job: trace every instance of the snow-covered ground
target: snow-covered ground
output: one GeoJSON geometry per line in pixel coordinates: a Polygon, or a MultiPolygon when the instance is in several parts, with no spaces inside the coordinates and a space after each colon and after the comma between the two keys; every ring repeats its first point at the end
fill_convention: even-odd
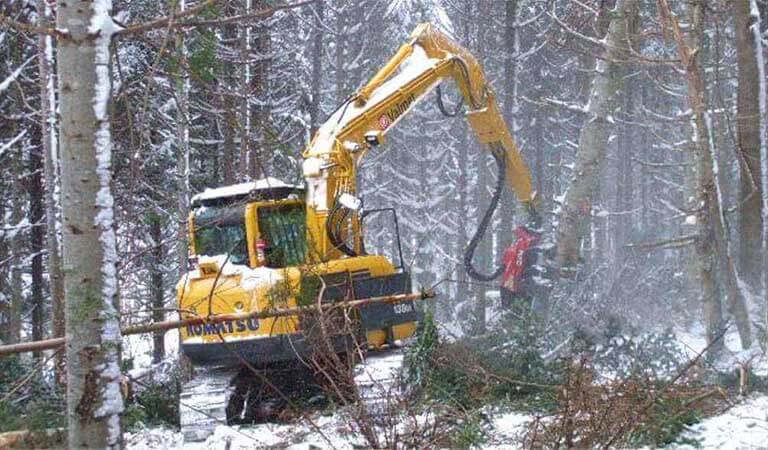
{"type": "Polygon", "coordinates": [[[758,395],[746,399],[721,415],[710,417],[692,426],[690,430],[684,433],[683,437],[697,441],[698,445],[675,445],[668,448],[677,450],[700,449],[768,449],[768,395],[758,395]]]}
{"type": "MultiPolygon", "coordinates": [[[[754,342],[752,348],[745,350],[741,348],[739,336],[737,331],[733,325],[724,338],[724,348],[723,353],[720,358],[715,364],[716,368],[720,370],[734,370],[739,366],[748,362],[754,372],[762,376],[768,375],[768,356],[759,347],[758,342],[754,342]]],[[[688,356],[692,358],[705,349],[707,345],[706,340],[706,332],[702,325],[698,324],[691,328],[683,330],[675,330],[675,334],[678,341],[688,356]]]]}
{"type": "MultiPolygon", "coordinates": [[[[178,449],[191,450],[240,450],[270,447],[284,448],[294,450],[315,448],[326,449],[352,450],[357,446],[365,446],[365,442],[353,435],[345,419],[338,414],[330,415],[316,414],[309,419],[287,424],[265,424],[246,426],[219,426],[205,442],[184,444],[181,432],[158,428],[149,429],[126,434],[125,441],[127,448],[141,450],[178,449]]],[[[393,388],[395,380],[403,361],[403,354],[400,350],[370,354],[364,363],[356,368],[355,378],[363,398],[372,403],[386,397],[393,388]]]]}
{"type": "MultiPolygon", "coordinates": [[[[349,450],[365,446],[365,442],[353,434],[346,419],[340,414],[314,414],[310,419],[287,424],[266,424],[237,427],[221,426],[204,442],[184,445],[180,432],[164,429],[151,429],[126,435],[126,448],[145,450],[167,449],[233,450],[271,447],[293,449],[330,449],[349,450]]],[[[705,419],[685,432],[681,438],[698,442],[698,446],[678,444],[667,447],[674,450],[685,450],[697,448],[712,449],[768,449],[768,395],[755,394],[740,401],[722,414],[705,419]]],[[[389,395],[403,361],[403,351],[372,353],[365,362],[356,368],[356,380],[366,401],[373,403],[389,395]]],[[[525,413],[504,411],[490,414],[491,428],[484,448],[496,450],[519,448],[533,417],[525,413]]],[[[741,350],[736,331],[732,330],[725,338],[726,348],[724,357],[718,364],[719,368],[735,368],[738,364],[749,360],[758,373],[768,373],[768,365],[765,355],[755,349],[741,350]]],[[[703,328],[695,328],[688,330],[677,330],[677,337],[691,358],[706,347],[703,328]]]]}

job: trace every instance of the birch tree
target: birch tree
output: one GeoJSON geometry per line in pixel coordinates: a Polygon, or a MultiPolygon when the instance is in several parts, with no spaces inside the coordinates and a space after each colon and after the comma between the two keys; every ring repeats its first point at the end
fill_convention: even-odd
{"type": "Polygon", "coordinates": [[[59,80],[61,123],[60,147],[61,151],[63,238],[63,263],[65,279],[66,325],[68,448],[121,448],[121,415],[123,404],[120,388],[119,348],[120,336],[116,278],[116,241],[113,229],[113,198],[111,192],[111,143],[109,106],[111,93],[110,62],[110,41],[116,27],[111,18],[111,2],[107,0],[89,1],[58,2],[56,10],[56,28],[67,32],[59,38],[57,64],[59,80]]]}

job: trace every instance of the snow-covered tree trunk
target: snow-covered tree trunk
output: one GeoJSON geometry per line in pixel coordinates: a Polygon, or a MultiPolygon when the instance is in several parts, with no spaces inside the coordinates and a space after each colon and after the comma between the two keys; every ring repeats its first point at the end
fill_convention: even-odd
{"type": "MultiPolygon", "coordinates": [[[[28,156],[28,174],[26,185],[27,196],[29,200],[28,220],[32,226],[29,233],[29,249],[31,253],[31,262],[30,273],[31,277],[30,294],[28,302],[32,309],[31,319],[32,323],[32,340],[40,340],[44,338],[45,307],[44,302],[44,270],[43,251],[45,243],[44,228],[41,226],[44,218],[43,189],[43,183],[42,179],[43,165],[41,149],[37,148],[30,148],[28,156]]],[[[32,128],[36,141],[42,140],[41,127],[37,124],[32,128]]],[[[34,352],[34,358],[41,358],[41,352],[34,352]]]]}
{"type": "MultiPolygon", "coordinates": [[[[240,87],[240,160],[242,164],[240,172],[240,179],[244,179],[248,177],[255,180],[255,155],[257,148],[251,145],[253,129],[254,125],[258,126],[258,124],[253,122],[251,115],[251,104],[252,82],[254,78],[251,61],[252,57],[251,52],[251,35],[252,31],[251,26],[247,25],[239,32],[239,48],[242,65],[239,83],[240,87]]],[[[248,14],[251,9],[251,4],[252,0],[245,0],[245,13],[248,14]]]]}
{"type": "Polygon", "coordinates": [[[755,239],[762,234],[762,197],[760,159],[761,137],[760,96],[756,95],[760,90],[761,83],[757,49],[762,47],[760,40],[755,38],[752,29],[754,21],[759,19],[751,14],[751,4],[756,0],[734,0],[732,3],[738,60],[737,129],[738,145],[746,163],[742,168],[741,183],[741,201],[739,211],[740,222],[739,231],[740,240],[739,257],[739,270],[741,277],[750,287],[756,288],[761,284],[762,262],[761,246],[756,244],[755,239]]]}
{"type": "Polygon", "coordinates": [[[124,409],[120,388],[119,347],[121,338],[119,324],[116,269],[116,242],[113,226],[113,198],[111,192],[111,142],[109,108],[111,94],[110,43],[115,26],[110,16],[111,4],[110,0],[57,2],[56,27],[68,32],[59,38],[57,63],[59,82],[61,125],[60,130],[62,211],[63,221],[63,265],[65,281],[66,322],[68,448],[122,448],[120,415],[124,409]]]}
{"type": "MultiPolygon", "coordinates": [[[[39,46],[38,61],[41,106],[40,114],[44,176],[44,193],[46,228],[46,244],[50,293],[52,308],[52,334],[55,338],[64,336],[65,330],[64,305],[64,281],[61,272],[61,256],[57,228],[58,203],[56,197],[56,171],[58,155],[57,147],[55,99],[53,65],[53,43],[51,37],[41,33],[38,37],[39,46]]],[[[41,28],[49,26],[50,21],[48,16],[51,12],[47,0],[38,0],[38,23],[41,28]]],[[[63,382],[63,352],[58,352],[56,359],[56,375],[57,381],[63,382]]]]}
{"type": "MultiPolygon", "coordinates": [[[[504,27],[503,44],[504,56],[503,71],[504,75],[503,86],[503,108],[506,122],[512,131],[513,136],[520,146],[518,131],[517,118],[519,107],[519,80],[520,72],[519,68],[520,42],[518,27],[520,4],[519,0],[506,0],[504,7],[504,27]]],[[[512,192],[505,190],[502,199],[502,206],[499,211],[500,225],[494,232],[501,253],[512,242],[512,231],[515,224],[515,207],[516,201],[512,192]]],[[[540,148],[534,148],[537,158],[535,162],[539,163],[540,148]]],[[[540,182],[540,178],[536,176],[535,181],[540,182]]]]}
{"type": "Polygon", "coordinates": [[[345,60],[346,39],[348,7],[347,0],[340,0],[336,6],[336,16],[337,25],[334,45],[335,69],[335,103],[339,105],[349,93],[346,90],[346,71],[344,66],[345,60]]]}
{"type": "MultiPolygon", "coordinates": [[[[187,72],[187,52],[184,40],[184,31],[179,29],[175,42],[177,54],[181,61],[179,65],[179,72],[174,76],[175,86],[176,118],[176,136],[177,216],[178,223],[177,234],[177,250],[178,272],[181,277],[186,275],[188,262],[187,223],[189,211],[190,185],[190,158],[189,135],[189,76],[187,72]]],[[[186,8],[186,0],[181,0],[178,4],[179,11],[183,12],[186,8]]]]}
{"type": "Polygon", "coordinates": [[[620,68],[616,61],[623,59],[628,35],[628,21],[636,0],[617,0],[605,40],[604,58],[598,60],[587,108],[587,121],[581,129],[576,166],[559,216],[556,232],[556,264],[562,268],[576,265],[579,260],[580,248],[592,207],[593,193],[601,165],[605,157],[609,135],[609,128],[613,120],[611,115],[615,105],[616,94],[620,85],[620,68]]]}
{"type": "MultiPolygon", "coordinates": [[[[725,220],[722,207],[722,197],[719,187],[716,155],[712,135],[712,123],[708,108],[707,88],[703,69],[699,61],[703,40],[704,3],[700,0],[695,0],[687,4],[688,18],[690,27],[687,38],[683,36],[678,23],[665,0],[659,0],[662,12],[672,27],[680,58],[686,74],[688,102],[693,114],[692,119],[694,126],[692,142],[696,157],[696,169],[698,177],[697,208],[696,216],[698,228],[698,236],[696,240],[696,260],[709,342],[711,342],[721,333],[722,323],[720,300],[717,296],[716,286],[718,270],[724,281],[723,291],[739,331],[743,348],[748,348],[751,344],[750,324],[745,304],[737,283],[734,265],[727,237],[725,220]]],[[[715,354],[722,346],[721,342],[713,346],[712,350],[715,354]]]]}
{"type": "MultiPolygon", "coordinates": [[[[253,93],[257,103],[256,107],[249,110],[251,127],[255,133],[255,141],[250,150],[250,178],[257,179],[267,176],[264,172],[267,168],[264,163],[270,160],[268,151],[272,140],[270,101],[270,75],[272,67],[272,39],[270,27],[265,23],[259,26],[255,42],[255,49],[250,53],[255,53],[258,63],[254,65],[254,69],[249,88],[253,93]]],[[[260,0],[257,4],[257,9],[265,9],[269,6],[266,1],[260,0]]]]}
{"type": "MultiPolygon", "coordinates": [[[[165,320],[164,303],[163,263],[164,253],[162,230],[162,220],[159,214],[152,212],[149,217],[148,224],[152,248],[151,252],[149,272],[150,272],[151,299],[152,303],[152,318],[153,322],[158,323],[165,320]]],[[[155,364],[161,362],[165,355],[164,337],[166,333],[160,332],[156,332],[153,336],[153,340],[152,359],[155,364]]]]}
{"type": "MultiPolygon", "coordinates": [[[[8,316],[9,328],[7,339],[8,343],[15,343],[20,342],[21,338],[22,320],[22,313],[24,301],[23,277],[23,261],[24,257],[23,242],[23,234],[19,228],[11,232],[10,254],[11,252],[10,284],[11,292],[10,307],[8,316]]],[[[11,209],[11,224],[18,226],[22,224],[23,202],[13,202],[11,209]]],[[[21,160],[21,151],[12,166],[15,173],[22,173],[21,160]]],[[[14,197],[23,197],[23,188],[16,182],[12,190],[14,197]]]]}
{"type": "Polygon", "coordinates": [[[311,61],[312,65],[311,70],[310,94],[308,110],[310,118],[310,138],[311,140],[320,125],[320,111],[322,76],[323,46],[323,37],[325,33],[323,29],[324,13],[324,4],[322,0],[313,5],[314,11],[314,16],[312,38],[311,61]]]}
{"type": "MultiPolygon", "coordinates": [[[[759,114],[760,134],[760,158],[761,174],[760,181],[762,193],[762,248],[763,252],[762,259],[762,296],[765,315],[764,329],[768,329],[768,93],[763,43],[761,33],[761,13],[756,0],[750,0],[750,15],[752,19],[750,30],[754,45],[755,58],[757,63],[758,79],[759,114]]],[[[766,340],[764,348],[768,347],[768,333],[766,333],[766,340]]]]}

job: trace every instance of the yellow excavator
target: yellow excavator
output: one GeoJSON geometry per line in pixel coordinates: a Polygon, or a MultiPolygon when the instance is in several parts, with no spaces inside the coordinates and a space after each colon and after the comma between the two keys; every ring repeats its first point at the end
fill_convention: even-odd
{"type": "MultiPolygon", "coordinates": [[[[362,158],[383,144],[386,133],[431,91],[437,90],[439,108],[447,115],[439,87],[441,81],[453,79],[467,107],[466,117],[480,142],[487,145],[499,168],[497,188],[465,255],[466,269],[473,278],[493,279],[500,273],[482,274],[471,266],[474,249],[487,227],[506,182],[533,214],[533,196],[529,171],[520,155],[476,57],[430,24],[420,24],[397,52],[365,86],[342,103],[317,132],[303,154],[304,186],[289,185],[273,178],[208,190],[193,197],[189,225],[190,258],[195,266],[177,284],[177,300],[182,316],[238,313],[300,306],[321,297],[325,302],[412,293],[410,274],[404,270],[401,250],[399,264],[384,256],[366,254],[362,229],[365,217],[378,212],[392,213],[399,248],[399,234],[395,209],[365,210],[356,194],[357,169],[362,158]]],[[[300,317],[274,317],[186,327],[181,330],[181,348],[194,366],[193,379],[184,386],[181,396],[181,426],[187,440],[204,439],[218,423],[244,417],[259,399],[243,391],[257,389],[243,381],[253,377],[253,368],[280,367],[290,372],[296,361],[311,353],[313,347],[304,334],[300,317]]],[[[414,335],[419,317],[418,307],[413,302],[372,304],[355,309],[368,349],[387,347],[414,335]]]]}

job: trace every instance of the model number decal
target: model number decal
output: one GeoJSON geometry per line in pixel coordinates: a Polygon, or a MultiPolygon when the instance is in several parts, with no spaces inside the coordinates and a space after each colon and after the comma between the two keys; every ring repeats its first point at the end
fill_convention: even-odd
{"type": "Polygon", "coordinates": [[[393,305],[393,309],[395,314],[405,314],[409,313],[413,311],[413,306],[409,303],[399,303],[401,304],[397,304],[393,305]]]}

